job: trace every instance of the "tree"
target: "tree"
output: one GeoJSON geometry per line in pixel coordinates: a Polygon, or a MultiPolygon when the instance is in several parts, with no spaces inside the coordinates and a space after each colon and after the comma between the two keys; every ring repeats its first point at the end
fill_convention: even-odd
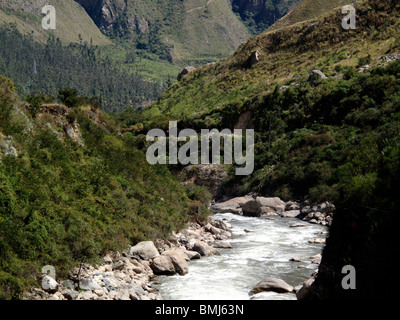
{"type": "Polygon", "coordinates": [[[78,94],[76,90],[71,88],[62,88],[64,89],[59,89],[58,94],[58,98],[61,102],[67,106],[67,107],[72,108],[77,106],[79,102],[79,99],[78,94]]]}

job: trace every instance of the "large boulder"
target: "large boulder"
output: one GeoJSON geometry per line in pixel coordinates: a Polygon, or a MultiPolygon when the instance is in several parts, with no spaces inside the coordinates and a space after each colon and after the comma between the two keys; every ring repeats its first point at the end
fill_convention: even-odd
{"type": "Polygon", "coordinates": [[[129,253],[132,255],[136,255],[145,260],[152,259],[160,255],[157,249],[152,241],[143,241],[132,247],[130,249],[129,253]]]}
{"type": "Polygon", "coordinates": [[[253,199],[253,200],[247,202],[242,205],[242,209],[243,213],[244,216],[255,217],[260,217],[262,214],[261,207],[260,203],[256,200],[253,199]]]}
{"type": "Polygon", "coordinates": [[[197,252],[202,256],[207,256],[218,255],[220,254],[218,250],[210,246],[206,243],[202,241],[198,241],[193,245],[192,250],[197,252]]]}
{"type": "Polygon", "coordinates": [[[278,197],[257,197],[256,199],[259,203],[262,208],[263,212],[280,212],[285,211],[286,203],[283,201],[278,197]]]}
{"type": "Polygon", "coordinates": [[[285,211],[286,203],[277,197],[257,197],[257,198],[247,202],[242,205],[243,215],[247,216],[258,217],[265,213],[272,212],[280,212],[285,211]]]}
{"type": "Polygon", "coordinates": [[[188,273],[188,265],[184,255],[182,253],[175,250],[169,250],[164,252],[159,256],[154,258],[151,262],[151,267],[155,275],[171,275],[175,274],[184,275],[188,273]]]}
{"type": "Polygon", "coordinates": [[[224,202],[218,203],[213,204],[211,207],[214,213],[232,213],[241,215],[243,211],[242,210],[242,205],[254,199],[250,196],[246,196],[244,197],[237,197],[224,202]]]}
{"type": "Polygon", "coordinates": [[[291,292],[293,291],[293,287],[285,282],[283,280],[271,277],[269,277],[260,282],[254,287],[250,293],[252,295],[262,292],[273,291],[273,292],[282,293],[286,293],[291,292]]]}
{"type": "Polygon", "coordinates": [[[168,250],[164,252],[163,251],[162,256],[169,256],[174,267],[176,273],[180,275],[184,275],[188,273],[188,264],[183,253],[180,252],[175,250],[168,250]]]}
{"type": "Polygon", "coordinates": [[[176,273],[174,264],[173,263],[171,257],[164,255],[160,255],[162,256],[158,256],[153,259],[152,260],[150,266],[154,273],[154,274],[159,275],[172,275],[176,273]]]}

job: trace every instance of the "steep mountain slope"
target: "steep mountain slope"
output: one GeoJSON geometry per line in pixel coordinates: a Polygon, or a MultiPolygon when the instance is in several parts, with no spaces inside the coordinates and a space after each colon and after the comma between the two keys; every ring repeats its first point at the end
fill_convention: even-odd
{"type": "Polygon", "coordinates": [[[248,30],[233,12],[229,0],[216,1],[212,0],[187,0],[183,1],[145,0],[134,1],[106,0],[94,2],[89,0],[77,0],[86,10],[100,28],[108,35],[129,40],[136,44],[136,48],[157,54],[163,58],[175,63],[206,59],[210,61],[229,54],[239,45],[250,37],[248,30]]]}
{"type": "Polygon", "coordinates": [[[278,83],[280,85],[307,80],[312,69],[320,69],[328,75],[334,74],[335,69],[351,66],[355,67],[361,59],[370,55],[371,67],[379,64],[378,60],[398,47],[398,39],[395,29],[399,22],[390,13],[383,10],[375,9],[376,4],[371,5],[356,5],[358,17],[356,30],[344,30],[340,24],[344,16],[341,12],[341,8],[337,8],[319,20],[311,20],[278,30],[268,31],[252,38],[240,47],[235,54],[214,64],[201,67],[191,73],[181,82],[173,86],[163,95],[162,99],[145,112],[149,117],[156,116],[175,117],[179,119],[201,117],[206,114],[227,109],[231,110],[233,104],[238,112],[248,104],[272,91],[278,83]],[[259,51],[259,62],[250,67],[248,63],[251,56],[255,51],[259,51]],[[370,32],[372,26],[378,30],[370,32]]]}
{"type": "MultiPolygon", "coordinates": [[[[95,45],[110,45],[111,43],[100,31],[82,7],[72,0],[56,0],[51,3],[56,8],[57,18],[56,30],[51,32],[65,44],[85,42],[89,43],[91,42],[95,45]]],[[[2,0],[0,3],[0,23],[15,23],[19,31],[27,35],[31,35],[36,39],[43,42],[47,41],[50,32],[43,29],[41,25],[41,21],[44,16],[41,11],[44,6],[48,4],[48,1],[42,0],[27,1],[11,0],[2,0]]]]}

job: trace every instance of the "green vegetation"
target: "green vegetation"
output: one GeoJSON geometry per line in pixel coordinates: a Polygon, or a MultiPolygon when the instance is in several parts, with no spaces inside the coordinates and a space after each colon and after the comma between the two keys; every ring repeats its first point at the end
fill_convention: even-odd
{"type": "MultiPolygon", "coordinates": [[[[109,116],[94,108],[76,106],[65,114],[46,112],[52,106],[40,105],[40,97],[29,99],[39,106],[33,119],[16,96],[13,82],[0,76],[0,145],[11,135],[13,145],[18,152],[18,156],[4,155],[0,147],[0,299],[17,299],[29,285],[35,283],[42,266],[49,264],[56,266],[58,277],[65,277],[72,266],[85,262],[97,261],[100,255],[112,250],[121,250],[138,241],[168,236],[171,231],[179,229],[190,219],[203,219],[208,213],[209,194],[202,187],[184,186],[163,166],[148,166],[145,156],[136,146],[137,142],[131,134],[120,135],[117,123],[109,116]],[[70,126],[77,126],[82,134],[84,147],[64,134],[70,126]]],[[[59,91],[64,97],[76,98],[75,92],[66,89],[59,91]]]]}
{"type": "Polygon", "coordinates": [[[46,44],[35,42],[32,38],[22,35],[13,27],[0,26],[0,73],[12,78],[15,82],[20,96],[34,95],[39,93],[56,97],[58,88],[69,87],[77,89],[81,95],[90,96],[97,96],[101,99],[103,110],[110,112],[119,112],[128,108],[138,108],[148,102],[156,99],[165,87],[153,82],[146,81],[140,76],[116,65],[107,58],[102,58],[101,49],[95,46],[87,45],[75,45],[63,46],[59,39],[50,37],[46,44]]]}

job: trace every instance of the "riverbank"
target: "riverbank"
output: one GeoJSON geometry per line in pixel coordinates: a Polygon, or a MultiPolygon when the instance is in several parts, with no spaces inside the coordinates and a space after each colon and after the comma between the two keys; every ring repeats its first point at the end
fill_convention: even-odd
{"type": "Polygon", "coordinates": [[[230,244],[226,241],[233,235],[228,224],[210,217],[207,222],[201,225],[197,223],[189,223],[185,229],[178,233],[172,234],[168,240],[147,241],[142,242],[122,252],[111,253],[103,257],[104,264],[95,266],[84,264],[80,267],[72,270],[70,279],[57,281],[48,275],[43,277],[42,287],[33,289],[25,294],[25,299],[34,300],[158,300],[162,299],[157,289],[150,284],[156,275],[171,275],[175,274],[184,275],[188,273],[188,262],[205,256],[220,255],[218,248],[229,248],[230,244]]]}

